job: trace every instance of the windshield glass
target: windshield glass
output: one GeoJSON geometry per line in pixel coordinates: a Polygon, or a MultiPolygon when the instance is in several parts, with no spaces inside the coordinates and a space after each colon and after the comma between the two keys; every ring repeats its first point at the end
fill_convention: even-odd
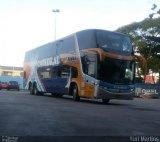
{"type": "Polygon", "coordinates": [[[100,63],[98,74],[98,76],[99,80],[110,83],[115,84],[131,84],[133,83],[134,67],[134,63],[130,61],[121,60],[108,58],[106,59],[100,63]]]}
{"type": "Polygon", "coordinates": [[[105,51],[112,52],[110,53],[124,54],[131,55],[132,53],[132,48],[131,43],[128,37],[125,36],[121,34],[110,32],[98,31],[96,32],[97,42],[97,46],[105,51]]]}

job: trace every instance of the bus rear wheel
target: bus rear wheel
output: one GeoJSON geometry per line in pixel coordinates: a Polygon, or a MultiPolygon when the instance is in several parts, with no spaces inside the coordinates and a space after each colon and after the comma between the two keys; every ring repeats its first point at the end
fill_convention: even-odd
{"type": "Polygon", "coordinates": [[[34,96],[35,95],[40,95],[38,96],[43,95],[43,92],[39,92],[37,88],[37,87],[36,83],[33,87],[33,92],[32,90],[34,96]]]}
{"type": "Polygon", "coordinates": [[[34,95],[32,83],[30,81],[28,89],[31,95],[34,95]]]}
{"type": "Polygon", "coordinates": [[[35,84],[33,87],[33,95],[37,95],[38,93],[37,86],[35,84]]]}
{"type": "Polygon", "coordinates": [[[79,95],[78,94],[78,89],[77,85],[74,85],[72,89],[73,100],[75,101],[79,101],[80,99],[79,95]]]}

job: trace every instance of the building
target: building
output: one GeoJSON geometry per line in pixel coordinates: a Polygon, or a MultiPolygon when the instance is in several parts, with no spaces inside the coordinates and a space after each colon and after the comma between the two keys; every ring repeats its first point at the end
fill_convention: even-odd
{"type": "Polygon", "coordinates": [[[146,75],[145,79],[145,83],[156,84],[160,83],[159,82],[159,73],[151,73],[153,74],[146,75]]]}
{"type": "Polygon", "coordinates": [[[24,86],[23,77],[23,69],[22,67],[18,67],[4,66],[0,66],[0,82],[6,82],[13,81],[17,81],[20,87],[20,89],[21,89],[25,88],[22,86],[24,86]]]}
{"type": "Polygon", "coordinates": [[[9,76],[18,77],[22,77],[23,75],[23,67],[19,67],[5,66],[0,66],[0,76],[9,76]]]}

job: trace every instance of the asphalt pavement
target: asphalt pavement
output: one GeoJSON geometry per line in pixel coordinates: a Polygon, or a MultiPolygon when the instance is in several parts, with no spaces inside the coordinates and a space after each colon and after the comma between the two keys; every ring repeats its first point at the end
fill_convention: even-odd
{"type": "Polygon", "coordinates": [[[0,136],[160,136],[160,99],[148,99],[136,98],[133,100],[111,100],[109,104],[102,104],[102,102],[98,100],[81,99],[80,102],[74,102],[71,97],[65,96],[61,98],[57,98],[50,95],[41,96],[37,96],[31,95],[26,91],[8,91],[2,90],[0,93],[0,136]]]}

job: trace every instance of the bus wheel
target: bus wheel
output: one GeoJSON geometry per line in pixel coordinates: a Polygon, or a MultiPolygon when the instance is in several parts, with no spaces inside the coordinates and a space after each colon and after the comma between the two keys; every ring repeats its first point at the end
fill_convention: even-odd
{"type": "Polygon", "coordinates": [[[102,99],[102,102],[105,104],[109,103],[110,99],[102,99]]]}
{"type": "Polygon", "coordinates": [[[29,90],[31,95],[34,95],[34,90],[32,86],[29,90]]]}
{"type": "Polygon", "coordinates": [[[28,89],[31,95],[35,95],[33,93],[33,87],[31,83],[29,83],[29,88],[28,89]]]}
{"type": "Polygon", "coordinates": [[[73,89],[72,92],[74,102],[75,101],[79,101],[80,99],[80,98],[78,94],[78,89],[77,85],[74,85],[72,89],[73,89]]]}
{"type": "Polygon", "coordinates": [[[35,84],[33,87],[33,95],[37,95],[38,89],[37,91],[37,86],[35,84]]]}
{"type": "Polygon", "coordinates": [[[29,90],[31,95],[34,95],[33,89],[32,88],[29,90]]]}
{"type": "Polygon", "coordinates": [[[33,88],[33,95],[43,95],[43,93],[38,91],[36,84],[35,84],[33,88]]]}

